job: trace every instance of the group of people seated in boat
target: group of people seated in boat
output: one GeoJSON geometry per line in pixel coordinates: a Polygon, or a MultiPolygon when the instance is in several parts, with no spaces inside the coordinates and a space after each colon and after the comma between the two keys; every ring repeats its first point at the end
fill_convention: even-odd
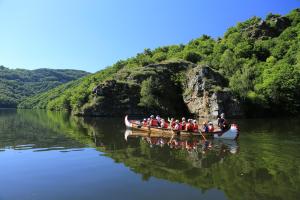
{"type": "MultiPolygon", "coordinates": [[[[162,118],[158,115],[155,118],[152,114],[148,119],[144,118],[142,122],[142,126],[158,127],[159,128],[171,129],[177,131],[182,131],[195,132],[195,133],[199,132],[199,129],[201,132],[210,133],[215,131],[215,129],[213,123],[211,122],[204,121],[202,127],[199,127],[197,121],[193,119],[190,119],[186,120],[183,116],[181,120],[182,121],[176,120],[173,118],[166,120],[162,118]]],[[[224,117],[224,113],[222,113],[218,118],[218,127],[222,130],[224,130],[228,128],[227,122],[224,117]]]]}
{"type": "Polygon", "coordinates": [[[151,115],[150,118],[146,119],[146,118],[142,121],[142,125],[145,126],[156,127],[160,128],[171,129],[176,131],[185,130],[183,131],[194,132],[198,132],[199,130],[198,125],[196,120],[190,119],[186,120],[184,116],[181,121],[177,120],[176,120],[173,118],[166,120],[162,118],[158,115],[155,118],[154,115],[151,115]]]}

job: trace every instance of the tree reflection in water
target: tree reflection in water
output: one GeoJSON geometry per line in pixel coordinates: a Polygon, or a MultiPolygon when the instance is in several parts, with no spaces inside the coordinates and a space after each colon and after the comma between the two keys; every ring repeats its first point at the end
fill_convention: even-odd
{"type": "Polygon", "coordinates": [[[106,156],[123,165],[141,176],[144,181],[154,177],[174,182],[183,183],[198,188],[203,191],[214,188],[224,191],[229,199],[297,199],[300,195],[300,159],[299,155],[300,137],[299,133],[300,127],[299,119],[287,120],[282,119],[274,120],[247,120],[239,122],[242,132],[238,142],[226,140],[212,140],[210,144],[206,145],[198,138],[155,138],[144,135],[129,136],[129,132],[124,136],[125,127],[121,118],[80,118],[72,117],[64,113],[57,113],[41,111],[18,111],[0,112],[0,154],[5,153],[4,148],[28,148],[36,150],[68,150],[84,148],[94,148],[99,151],[101,156],[106,156]]]}

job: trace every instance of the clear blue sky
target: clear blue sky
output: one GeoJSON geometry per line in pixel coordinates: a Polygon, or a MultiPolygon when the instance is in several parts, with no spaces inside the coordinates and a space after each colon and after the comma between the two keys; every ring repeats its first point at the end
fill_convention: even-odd
{"type": "Polygon", "coordinates": [[[0,0],[0,64],[10,68],[19,68],[34,69],[43,67],[52,68],[65,68],[82,69],[90,72],[94,72],[112,64],[119,60],[131,57],[145,48],[153,48],[166,45],[185,43],[192,39],[205,34],[215,37],[222,36],[228,27],[232,26],[253,16],[265,17],[269,12],[283,14],[300,6],[300,0],[0,0]]]}

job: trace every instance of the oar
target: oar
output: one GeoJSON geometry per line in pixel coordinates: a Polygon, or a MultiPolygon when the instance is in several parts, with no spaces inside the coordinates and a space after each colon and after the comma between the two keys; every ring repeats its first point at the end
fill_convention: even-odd
{"type": "Polygon", "coordinates": [[[200,129],[199,132],[203,138],[205,142],[206,140],[207,142],[207,140],[203,134],[202,133],[200,129]]]}

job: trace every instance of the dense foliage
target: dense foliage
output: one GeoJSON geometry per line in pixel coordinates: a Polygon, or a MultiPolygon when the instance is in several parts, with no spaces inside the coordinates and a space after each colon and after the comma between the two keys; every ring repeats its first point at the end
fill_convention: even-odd
{"type": "Polygon", "coordinates": [[[18,103],[22,101],[26,97],[34,95],[40,93],[44,92],[64,83],[80,78],[88,74],[87,72],[76,70],[63,70],[41,69],[34,70],[14,69],[10,69],[0,66],[0,107],[16,107],[18,103]]]}
{"type": "MultiPolygon", "coordinates": [[[[208,65],[221,73],[229,82],[229,87],[234,94],[242,101],[245,106],[246,111],[250,112],[253,108],[257,108],[263,112],[267,111],[271,114],[275,113],[280,114],[299,114],[300,108],[300,9],[296,9],[285,16],[270,14],[263,20],[257,17],[254,17],[248,20],[228,29],[223,38],[214,39],[206,35],[200,37],[191,41],[185,45],[182,44],[160,47],[153,50],[147,49],[131,58],[117,62],[116,64],[83,79],[78,84],[72,85],[62,86],[58,89],[51,90],[44,94],[33,97],[24,102],[23,107],[32,107],[45,108],[56,110],[69,109],[75,111],[81,109],[84,104],[90,103],[93,98],[91,90],[97,85],[105,80],[112,79],[120,81],[132,82],[141,84],[135,80],[143,80],[146,75],[158,73],[154,70],[147,70],[144,66],[162,61],[183,59],[195,63],[208,65]]],[[[142,84],[140,105],[149,107],[154,106],[161,106],[161,102],[155,96],[147,95],[152,92],[163,93],[163,91],[156,91],[149,87],[149,82],[155,81],[155,79],[146,79],[142,84]]]]}

